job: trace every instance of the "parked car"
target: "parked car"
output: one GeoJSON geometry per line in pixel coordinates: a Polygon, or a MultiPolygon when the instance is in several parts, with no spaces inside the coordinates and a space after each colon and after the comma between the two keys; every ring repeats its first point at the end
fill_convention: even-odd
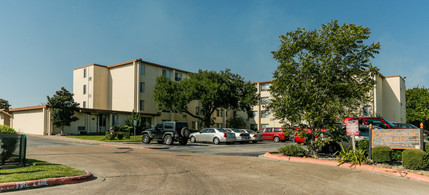
{"type": "MultiPolygon", "coordinates": [[[[420,128],[412,124],[405,123],[393,122],[392,122],[395,126],[399,128],[410,129],[420,129],[420,128]]],[[[429,133],[426,129],[423,129],[423,131],[426,135],[427,134],[429,133]]]]}
{"type": "Polygon", "coordinates": [[[194,143],[197,142],[207,142],[216,144],[216,145],[220,143],[232,143],[236,141],[236,137],[234,133],[230,133],[223,129],[217,128],[208,128],[200,131],[199,132],[191,133],[189,137],[190,137],[190,141],[194,143]]]}
{"type": "Polygon", "coordinates": [[[163,143],[167,145],[171,145],[176,141],[178,141],[181,145],[185,145],[187,144],[190,132],[188,129],[188,124],[187,122],[165,121],[161,121],[163,122],[158,122],[156,126],[153,128],[142,131],[142,141],[144,144],[148,144],[152,141],[150,140],[155,140],[159,143],[163,143]]]}
{"type": "Polygon", "coordinates": [[[275,142],[284,141],[288,140],[288,136],[287,138],[284,134],[284,130],[282,128],[278,127],[265,127],[267,128],[263,128],[257,131],[257,133],[262,135],[264,141],[265,140],[272,140],[275,142]]]}
{"type": "Polygon", "coordinates": [[[250,141],[250,137],[248,133],[242,130],[240,130],[232,128],[222,128],[225,130],[230,133],[234,133],[236,138],[236,142],[243,143],[248,143],[250,141]]]}
{"type": "Polygon", "coordinates": [[[250,141],[254,143],[257,143],[258,141],[262,141],[263,139],[262,135],[255,132],[255,131],[247,129],[240,129],[242,130],[249,134],[250,138],[250,141]]]}
{"type": "MultiPolygon", "coordinates": [[[[300,136],[300,132],[298,131],[302,130],[300,128],[296,128],[295,130],[294,128],[294,138],[295,142],[299,143],[303,143],[305,142],[305,138],[300,136]]],[[[312,131],[313,130],[307,129],[306,133],[311,133],[312,131]]],[[[323,133],[327,131],[326,129],[322,129],[321,132],[323,133]]],[[[315,135],[315,138],[318,138],[318,135],[315,135]]]]}
{"type": "Polygon", "coordinates": [[[369,139],[369,126],[371,123],[373,128],[386,129],[397,129],[397,127],[392,123],[386,119],[378,117],[348,117],[344,119],[343,125],[345,125],[347,121],[352,119],[356,119],[358,120],[359,130],[359,136],[355,136],[357,140],[365,140],[369,139]]]}

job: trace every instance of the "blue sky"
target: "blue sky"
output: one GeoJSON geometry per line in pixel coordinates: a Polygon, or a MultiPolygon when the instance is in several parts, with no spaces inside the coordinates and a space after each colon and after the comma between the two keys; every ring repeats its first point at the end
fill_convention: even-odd
{"type": "Polygon", "coordinates": [[[340,24],[347,23],[367,26],[372,30],[370,42],[381,42],[381,51],[372,62],[380,68],[380,72],[386,76],[398,75],[405,76],[407,89],[417,86],[429,87],[429,35],[429,1],[312,1],[228,0],[224,1],[186,0],[156,0],[151,1],[137,0],[116,1],[104,0],[27,0],[0,0],[0,98],[8,100],[12,107],[34,106],[46,103],[46,96],[51,96],[63,86],[72,91],[72,76],[74,68],[94,63],[105,65],[110,65],[139,58],[148,61],[190,71],[197,71],[198,69],[221,70],[228,68],[251,81],[272,80],[272,75],[278,64],[272,57],[271,51],[277,50],[280,45],[279,36],[297,28],[316,29],[333,19],[338,20],[340,24]]]}

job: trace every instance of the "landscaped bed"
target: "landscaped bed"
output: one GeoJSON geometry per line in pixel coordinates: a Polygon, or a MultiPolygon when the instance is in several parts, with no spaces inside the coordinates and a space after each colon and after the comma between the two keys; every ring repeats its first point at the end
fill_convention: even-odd
{"type": "Polygon", "coordinates": [[[87,140],[101,141],[106,142],[141,142],[142,140],[142,136],[140,135],[136,135],[136,139],[134,141],[134,136],[130,136],[130,139],[126,139],[126,138],[120,140],[118,139],[110,140],[106,139],[106,136],[104,135],[77,135],[75,136],[68,136],[66,137],[73,138],[87,140]]]}
{"type": "Polygon", "coordinates": [[[49,178],[53,178],[75,176],[82,175],[86,173],[85,171],[79,170],[73,168],[58,164],[50,163],[42,161],[31,159],[27,159],[26,161],[28,165],[24,167],[18,166],[5,168],[0,169],[0,183],[4,183],[13,182],[35,180],[49,178]]]}

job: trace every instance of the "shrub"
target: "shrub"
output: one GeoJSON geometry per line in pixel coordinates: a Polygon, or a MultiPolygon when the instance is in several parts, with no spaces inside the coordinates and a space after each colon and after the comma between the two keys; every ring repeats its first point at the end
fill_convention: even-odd
{"type": "Polygon", "coordinates": [[[114,140],[116,136],[116,132],[114,130],[110,130],[106,132],[105,137],[106,140],[114,140]]]}
{"type": "Polygon", "coordinates": [[[428,153],[429,153],[429,143],[428,142],[424,142],[425,148],[425,152],[428,153]]]}
{"type": "Polygon", "coordinates": [[[391,155],[392,149],[390,147],[384,146],[377,146],[372,149],[372,157],[375,163],[376,162],[390,162],[391,160],[391,155]]]}
{"type": "Polygon", "coordinates": [[[341,149],[342,150],[338,152],[338,156],[337,159],[339,163],[338,166],[344,164],[342,163],[350,162],[352,167],[353,166],[369,163],[368,162],[368,158],[365,154],[365,152],[363,149],[349,150],[349,148],[345,148],[341,145],[340,144],[341,149]]]}
{"type": "Polygon", "coordinates": [[[356,148],[364,150],[366,156],[368,156],[369,152],[369,140],[359,140],[361,141],[357,141],[356,144],[356,148]]]}
{"type": "Polygon", "coordinates": [[[420,150],[416,149],[407,149],[402,152],[402,161],[403,167],[409,169],[418,170],[426,168],[428,164],[427,159],[428,161],[428,154],[420,150]]]}
{"type": "MultiPolygon", "coordinates": [[[[3,165],[4,163],[4,161],[10,158],[15,150],[18,138],[19,137],[1,137],[2,144],[4,145],[5,149],[5,151],[1,153],[1,159],[3,165]]],[[[0,125],[0,134],[17,134],[17,132],[12,128],[6,125],[0,125]]]]}
{"type": "Polygon", "coordinates": [[[402,159],[402,151],[404,150],[393,150],[391,154],[391,159],[392,161],[396,161],[400,162],[402,159]]]}
{"type": "Polygon", "coordinates": [[[307,151],[299,145],[297,144],[288,144],[280,148],[279,149],[279,153],[284,154],[282,155],[293,156],[301,157],[306,155],[307,153],[307,151]]]}
{"type": "Polygon", "coordinates": [[[327,154],[334,154],[340,151],[341,149],[340,145],[337,143],[333,141],[331,141],[329,142],[322,147],[321,152],[327,154]]]}
{"type": "Polygon", "coordinates": [[[124,133],[122,132],[118,132],[117,135],[118,140],[122,140],[124,136],[124,133]]]}
{"type": "Polygon", "coordinates": [[[123,135],[124,138],[126,139],[130,139],[130,133],[128,132],[124,132],[123,135]]]}

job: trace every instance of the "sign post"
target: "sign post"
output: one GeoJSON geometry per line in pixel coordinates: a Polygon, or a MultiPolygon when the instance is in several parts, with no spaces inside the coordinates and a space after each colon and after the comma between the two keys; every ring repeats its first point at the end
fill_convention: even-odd
{"type": "Polygon", "coordinates": [[[352,145],[354,152],[356,148],[355,140],[355,136],[358,135],[359,135],[359,131],[358,120],[356,119],[351,119],[346,122],[346,127],[347,135],[352,137],[352,145]]]}
{"type": "Polygon", "coordinates": [[[136,132],[137,120],[135,120],[133,121],[134,129],[134,142],[136,139],[136,132]]]}

